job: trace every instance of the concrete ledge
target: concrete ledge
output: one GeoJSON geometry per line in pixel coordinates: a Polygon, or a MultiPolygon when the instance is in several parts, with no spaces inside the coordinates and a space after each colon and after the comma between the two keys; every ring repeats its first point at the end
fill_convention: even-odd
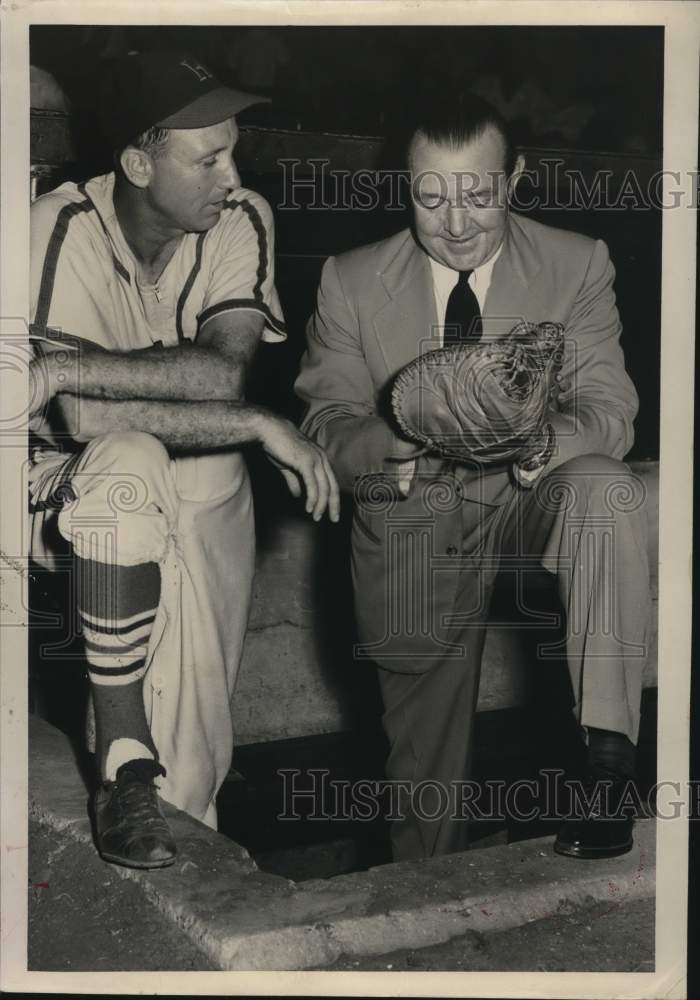
{"type": "MultiPolygon", "coordinates": [[[[364,872],[298,884],[260,871],[244,849],[168,805],[165,809],[181,848],[178,861],[173,867],[153,872],[113,868],[121,877],[135,881],[149,901],[178,926],[222,970],[286,970],[324,968],[342,955],[375,955],[398,949],[441,943],[470,930],[503,930],[595,901],[612,900],[618,903],[655,895],[655,823],[651,819],[637,824],[635,849],[627,856],[603,862],[575,861],[553,855],[550,840],[531,841],[412,863],[391,864],[364,872]]],[[[68,838],[94,852],[86,811],[87,795],[66,737],[42,721],[30,716],[30,817],[51,829],[57,838],[68,838]]]]}

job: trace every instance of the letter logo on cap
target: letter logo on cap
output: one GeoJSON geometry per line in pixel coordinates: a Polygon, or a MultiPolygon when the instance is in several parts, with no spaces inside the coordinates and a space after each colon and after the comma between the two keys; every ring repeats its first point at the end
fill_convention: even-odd
{"type": "Polygon", "coordinates": [[[203,66],[200,63],[194,62],[185,59],[179,64],[187,68],[195,74],[200,82],[212,78],[212,74],[203,66]]]}

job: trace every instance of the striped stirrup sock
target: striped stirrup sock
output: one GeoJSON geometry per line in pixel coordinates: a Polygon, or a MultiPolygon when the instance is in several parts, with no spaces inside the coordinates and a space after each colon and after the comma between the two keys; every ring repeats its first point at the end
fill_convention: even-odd
{"type": "Polygon", "coordinates": [[[124,685],[141,679],[145,672],[147,648],[156,611],[156,607],[126,618],[95,618],[80,609],[79,616],[83,632],[89,675],[93,683],[103,685],[124,685]]]}
{"type": "Polygon", "coordinates": [[[85,644],[85,651],[95,711],[97,757],[103,779],[113,780],[119,766],[131,759],[159,759],[144,712],[142,681],[145,672],[148,645],[160,595],[160,572],[156,562],[126,567],[76,558],[79,587],[78,613],[85,644]]]}

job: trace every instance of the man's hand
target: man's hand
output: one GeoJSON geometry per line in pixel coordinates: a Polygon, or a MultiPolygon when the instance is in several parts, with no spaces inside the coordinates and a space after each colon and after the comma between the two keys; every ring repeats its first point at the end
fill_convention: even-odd
{"type": "Polygon", "coordinates": [[[423,455],[426,451],[425,445],[396,435],[391,454],[387,460],[398,462],[404,462],[412,460],[423,455]]]}
{"type": "Polygon", "coordinates": [[[550,322],[528,323],[521,321],[505,337],[492,341],[452,345],[423,354],[399,371],[393,382],[391,400],[394,415],[405,436],[424,443],[429,450],[454,460],[499,463],[518,457],[524,445],[541,426],[550,403],[552,381],[561,364],[563,348],[563,324],[550,322]]]}
{"type": "Polygon", "coordinates": [[[302,482],[306,492],[306,511],[312,514],[314,520],[318,522],[327,508],[331,521],[338,522],[340,513],[339,488],[334,474],[324,451],[304,435],[289,420],[266,413],[261,421],[259,439],[266,454],[280,470],[292,494],[298,498],[302,493],[302,482]]]}

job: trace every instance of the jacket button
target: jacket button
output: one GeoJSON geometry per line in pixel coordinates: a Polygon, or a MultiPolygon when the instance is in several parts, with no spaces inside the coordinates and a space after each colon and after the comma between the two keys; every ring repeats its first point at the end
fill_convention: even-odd
{"type": "Polygon", "coordinates": [[[446,550],[446,554],[450,556],[454,556],[458,554],[458,549],[457,547],[453,545],[449,545],[446,550]]]}

